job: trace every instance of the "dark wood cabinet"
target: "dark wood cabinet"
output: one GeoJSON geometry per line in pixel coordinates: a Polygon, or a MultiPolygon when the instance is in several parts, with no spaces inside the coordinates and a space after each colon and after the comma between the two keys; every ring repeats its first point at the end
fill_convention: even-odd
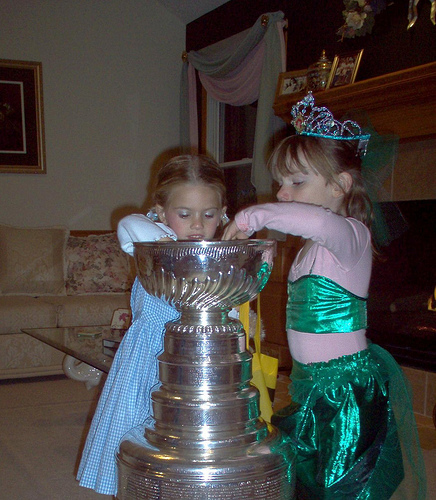
{"type": "Polygon", "coordinates": [[[263,352],[271,355],[277,357],[281,368],[291,368],[292,362],[288,347],[286,329],[287,278],[291,265],[298,251],[301,247],[303,243],[302,238],[291,236],[287,236],[286,241],[277,241],[277,254],[274,260],[274,266],[269,280],[261,294],[261,315],[266,335],[265,340],[262,345],[263,352]]]}

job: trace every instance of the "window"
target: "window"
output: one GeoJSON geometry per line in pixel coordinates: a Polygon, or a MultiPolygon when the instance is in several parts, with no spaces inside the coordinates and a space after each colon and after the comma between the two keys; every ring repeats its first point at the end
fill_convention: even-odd
{"type": "Polygon", "coordinates": [[[240,208],[256,203],[257,199],[255,188],[251,182],[251,172],[257,108],[257,103],[243,106],[233,106],[218,102],[208,96],[207,103],[207,149],[217,160],[223,168],[227,186],[228,206],[228,216],[232,218],[240,208]]]}

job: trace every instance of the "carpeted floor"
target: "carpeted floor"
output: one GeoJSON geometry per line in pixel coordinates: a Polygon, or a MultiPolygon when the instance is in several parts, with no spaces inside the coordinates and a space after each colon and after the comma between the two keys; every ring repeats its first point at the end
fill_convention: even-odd
{"type": "MultiPolygon", "coordinates": [[[[88,489],[80,487],[75,479],[75,475],[83,446],[98,396],[98,389],[87,390],[84,384],[60,376],[43,379],[21,379],[10,381],[0,381],[0,500],[105,500],[113,497],[98,494],[88,489]]],[[[426,421],[418,421],[421,441],[425,460],[429,485],[428,500],[436,499],[436,431],[431,423],[426,421]]],[[[287,387],[289,380],[286,374],[280,374],[275,397],[275,410],[287,404],[287,387]]]]}
{"type": "Polygon", "coordinates": [[[52,377],[48,379],[31,379],[0,382],[0,499],[15,500],[96,500],[111,499],[112,497],[98,494],[91,490],[80,487],[75,478],[81,451],[98,395],[96,388],[88,392],[84,384],[72,381],[64,377],[52,377]]]}

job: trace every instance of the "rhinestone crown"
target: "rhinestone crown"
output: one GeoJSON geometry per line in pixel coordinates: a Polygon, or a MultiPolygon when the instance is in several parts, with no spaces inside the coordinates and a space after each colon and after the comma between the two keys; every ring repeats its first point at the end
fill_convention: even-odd
{"type": "Polygon", "coordinates": [[[292,122],[297,134],[337,140],[354,140],[358,141],[358,152],[362,157],[366,154],[368,143],[370,138],[370,134],[363,134],[361,128],[355,121],[349,120],[345,120],[341,122],[335,119],[332,113],[325,107],[317,107],[312,92],[308,92],[306,96],[292,107],[291,113],[293,118],[292,122]]]}

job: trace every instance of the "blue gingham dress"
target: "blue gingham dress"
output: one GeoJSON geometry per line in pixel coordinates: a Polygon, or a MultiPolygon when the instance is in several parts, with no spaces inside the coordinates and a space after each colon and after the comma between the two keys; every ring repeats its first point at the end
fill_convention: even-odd
{"type": "Polygon", "coordinates": [[[159,382],[157,356],[163,351],[163,336],[166,323],[179,317],[177,310],[161,300],[146,293],[137,278],[132,289],[131,303],[132,311],[132,325],[126,333],[116,354],[98,403],[86,441],[79,468],[77,478],[81,486],[88,487],[101,494],[117,495],[117,476],[116,455],[120,441],[124,434],[134,427],[143,423],[151,413],[150,396],[151,390],[159,382]]]}

